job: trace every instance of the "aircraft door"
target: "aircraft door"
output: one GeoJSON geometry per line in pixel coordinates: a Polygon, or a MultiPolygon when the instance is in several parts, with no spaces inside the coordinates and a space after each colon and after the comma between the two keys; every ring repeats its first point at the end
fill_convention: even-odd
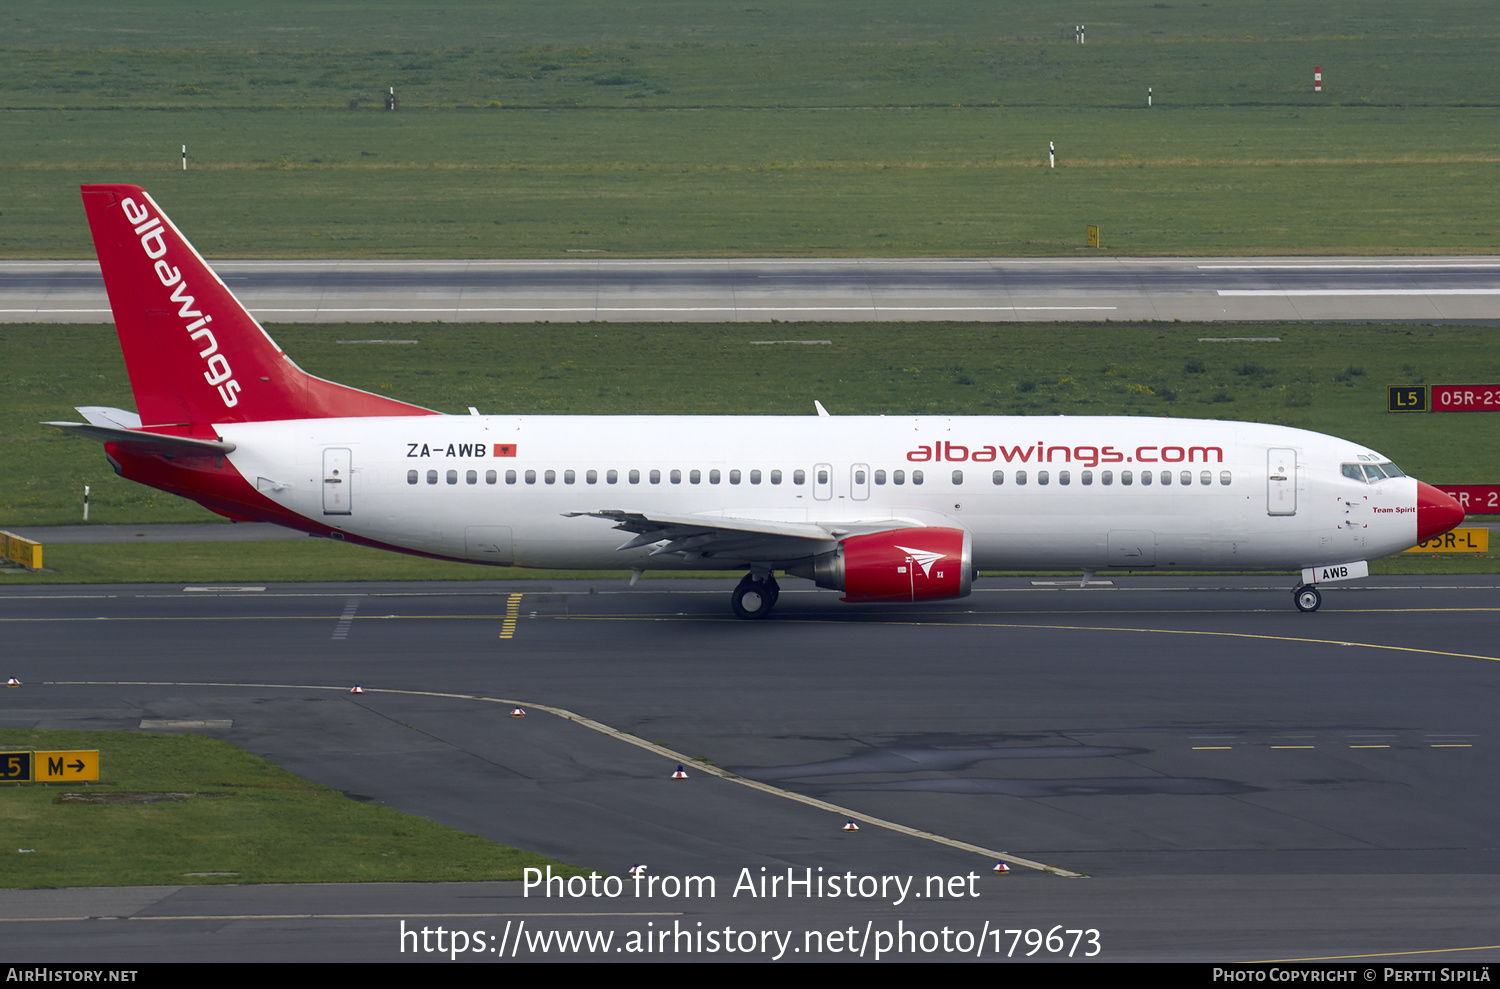
{"type": "Polygon", "coordinates": [[[323,514],[328,515],[352,515],[352,484],[351,451],[346,448],[326,448],[323,452],[323,514]]]}
{"type": "Polygon", "coordinates": [[[830,464],[817,464],[814,468],[814,496],[816,500],[825,501],[832,499],[832,469],[830,464]]]}
{"type": "Polygon", "coordinates": [[[1273,516],[1290,516],[1296,514],[1297,463],[1295,450],[1284,448],[1270,448],[1267,455],[1267,514],[1273,516]]]}
{"type": "Polygon", "coordinates": [[[870,472],[867,464],[856,464],[851,467],[850,476],[850,497],[854,500],[867,500],[870,492],[870,472]]]}

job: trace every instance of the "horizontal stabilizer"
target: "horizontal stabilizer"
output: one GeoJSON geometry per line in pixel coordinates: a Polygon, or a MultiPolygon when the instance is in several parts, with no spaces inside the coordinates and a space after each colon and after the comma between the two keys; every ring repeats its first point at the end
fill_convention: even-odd
{"type": "Polygon", "coordinates": [[[41,424],[94,438],[104,442],[120,444],[137,451],[172,456],[220,456],[233,452],[237,446],[232,442],[173,436],[92,423],[54,422],[45,422],[41,424]]]}

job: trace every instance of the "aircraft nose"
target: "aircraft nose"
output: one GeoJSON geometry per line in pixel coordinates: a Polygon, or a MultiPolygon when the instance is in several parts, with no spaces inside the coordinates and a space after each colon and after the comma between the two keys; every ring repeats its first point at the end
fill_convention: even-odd
{"type": "Polygon", "coordinates": [[[1424,482],[1417,481],[1417,536],[1419,543],[1448,531],[1461,523],[1466,513],[1455,499],[1438,489],[1424,482]]]}

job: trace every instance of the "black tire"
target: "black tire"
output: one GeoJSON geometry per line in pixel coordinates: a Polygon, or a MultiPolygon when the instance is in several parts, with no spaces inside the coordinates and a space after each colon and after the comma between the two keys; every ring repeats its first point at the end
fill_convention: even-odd
{"type": "Polygon", "coordinates": [[[762,619],[768,616],[775,604],[778,593],[774,581],[766,582],[758,582],[747,577],[738,584],[731,596],[731,607],[738,618],[750,620],[762,619]]]}
{"type": "Polygon", "coordinates": [[[1308,585],[1295,588],[1293,592],[1294,602],[1298,610],[1305,613],[1316,612],[1321,605],[1321,592],[1315,587],[1308,585]]]}

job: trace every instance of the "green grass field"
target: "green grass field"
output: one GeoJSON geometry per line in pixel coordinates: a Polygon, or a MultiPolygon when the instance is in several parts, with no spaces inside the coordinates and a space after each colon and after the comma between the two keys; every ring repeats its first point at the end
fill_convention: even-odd
{"type": "Polygon", "coordinates": [[[1,15],[0,257],[91,257],[76,185],[122,180],[146,185],[209,256],[549,257],[580,249],[626,255],[1035,255],[1079,252],[1086,223],[1102,225],[1106,252],[1136,254],[1496,253],[1500,246],[1493,206],[1500,81],[1491,69],[1500,9],[1476,0],[1421,7],[1387,1],[1189,5],[1086,0],[1062,13],[1039,3],[764,2],[752,8],[711,3],[573,1],[555,4],[268,4],[220,12],[160,1],[153,18],[104,2],[10,9],[1,15]],[[377,108],[391,85],[402,101],[394,114],[377,108]],[[1325,93],[1311,92],[1312,66],[1324,67],[1325,93]],[[1088,45],[1073,43],[1074,22],[1089,23],[1088,45]],[[1049,140],[1059,147],[1059,168],[1044,168],[1049,140]],[[179,170],[183,143],[193,168],[179,170]]]}
{"type": "Polygon", "coordinates": [[[210,11],[183,0],[158,0],[143,9],[98,0],[51,6],[14,5],[6,11],[1,82],[9,105],[21,107],[318,107],[376,106],[392,85],[405,107],[508,106],[768,106],[963,105],[1137,106],[1149,84],[1174,105],[1312,102],[1312,66],[1323,66],[1327,102],[1423,105],[1500,103],[1500,85],[1490,72],[1466,75],[1466,68],[1489,65],[1500,16],[1486,0],[1451,0],[1431,5],[1369,0],[1307,4],[1286,0],[1241,4],[1079,0],[1065,9],[1023,0],[938,0],[917,6],[892,0],[757,0],[754,6],[697,0],[653,0],[627,5],[591,0],[510,3],[454,2],[414,5],[394,0],[349,4],[284,0],[210,11]],[[1073,26],[1088,24],[1087,45],[1075,44],[1073,26]]]}
{"type": "MultiPolygon", "coordinates": [[[[1485,482],[1500,474],[1493,424],[1484,415],[1402,415],[1385,412],[1387,385],[1500,380],[1500,352],[1488,327],[1269,323],[1241,324],[935,324],[851,323],[792,324],[786,336],[833,340],[809,359],[808,348],[754,346],[735,324],[411,324],[400,331],[418,345],[386,348],[339,345],[337,339],[389,335],[380,325],[273,325],[273,336],[311,373],[452,413],[473,405],[488,414],[812,414],[815,399],[837,414],[1038,415],[1136,415],[1264,421],[1314,429],[1362,442],[1390,456],[1408,472],[1436,483],[1485,482]],[[1199,336],[1280,336],[1281,343],[1200,343],[1199,336]]],[[[37,425],[42,420],[76,419],[75,405],[134,407],[113,331],[110,326],[0,324],[0,464],[0,527],[78,522],[84,484],[92,486],[90,520],[100,524],[215,519],[193,504],[113,476],[98,444],[37,425]]]]}
{"type": "Polygon", "coordinates": [[[10,729],[0,731],[0,749],[99,750],[100,783],[60,785],[4,784],[0,810],[0,830],[6,835],[6,868],[0,871],[0,887],[19,888],[86,886],[294,882],[520,880],[523,868],[549,866],[565,875],[585,874],[580,870],[378,805],[361,803],[289,773],[228,743],[200,736],[94,731],[46,731],[10,729]],[[132,803],[129,794],[184,794],[184,800],[132,803]],[[81,794],[93,802],[70,800],[64,794],[81,794]]]}

